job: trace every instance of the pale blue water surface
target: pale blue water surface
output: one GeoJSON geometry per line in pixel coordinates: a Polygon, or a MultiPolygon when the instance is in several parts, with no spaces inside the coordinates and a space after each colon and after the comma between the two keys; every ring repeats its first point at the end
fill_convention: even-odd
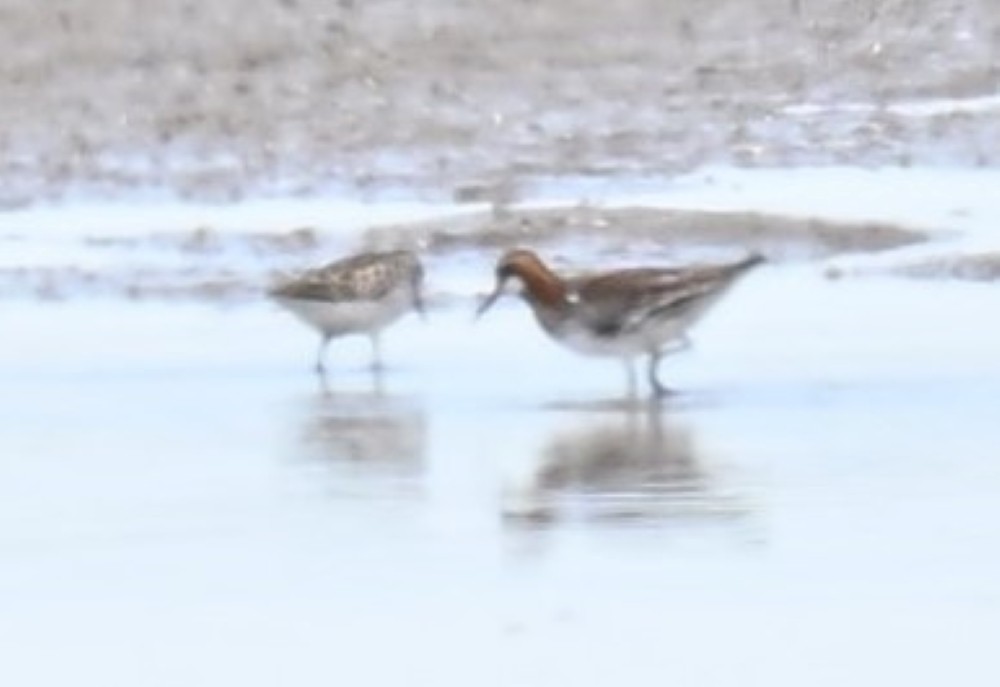
{"type": "Polygon", "coordinates": [[[1000,363],[1000,291],[993,285],[874,277],[827,281],[815,265],[768,265],[752,275],[697,329],[694,350],[667,360],[662,372],[683,393],[659,408],[623,401],[624,376],[616,363],[575,357],[544,338],[521,303],[507,301],[474,325],[475,267],[442,259],[432,277],[436,289],[457,296],[423,323],[411,316],[385,336],[390,369],[379,379],[366,372],[368,346],[362,338],[331,345],[326,386],[310,373],[315,336],[267,301],[224,306],[185,301],[125,301],[113,298],[5,301],[0,362],[0,620],[0,682],[11,685],[597,685],[620,684],[740,685],[993,685],[1000,677],[993,646],[1000,631],[1000,363]]]}

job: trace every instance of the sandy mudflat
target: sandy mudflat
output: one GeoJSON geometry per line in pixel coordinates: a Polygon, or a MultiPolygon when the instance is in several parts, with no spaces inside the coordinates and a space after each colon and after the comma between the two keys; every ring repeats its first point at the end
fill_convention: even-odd
{"type": "Polygon", "coordinates": [[[130,0],[61,1],[5,0],[0,8],[0,38],[5,54],[0,70],[0,202],[19,205],[80,188],[112,194],[124,188],[163,188],[196,198],[225,199],[255,194],[401,187],[457,198],[519,197],[539,178],[579,175],[667,176],[711,163],[763,166],[791,164],[995,164],[999,137],[996,94],[1000,77],[1000,16],[991,0],[748,0],[666,3],[655,0],[526,0],[513,3],[385,0],[330,2],[326,0],[167,0],[152,7],[130,0]]]}

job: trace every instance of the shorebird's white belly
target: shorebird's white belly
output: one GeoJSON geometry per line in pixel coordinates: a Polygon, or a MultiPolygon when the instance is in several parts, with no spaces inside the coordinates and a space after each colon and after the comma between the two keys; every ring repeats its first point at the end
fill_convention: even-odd
{"type": "Polygon", "coordinates": [[[363,333],[379,331],[406,313],[412,306],[412,297],[407,288],[399,288],[389,293],[385,298],[375,301],[353,301],[337,302],[308,299],[298,299],[284,298],[280,299],[281,304],[301,319],[322,332],[334,336],[352,333],[363,333]]]}
{"type": "Polygon", "coordinates": [[[547,326],[544,320],[540,320],[545,330],[555,341],[580,354],[591,356],[601,356],[625,358],[662,350],[670,347],[671,343],[682,339],[687,327],[687,322],[674,319],[648,320],[637,328],[609,335],[598,335],[590,328],[569,317],[557,327],[547,326]]]}

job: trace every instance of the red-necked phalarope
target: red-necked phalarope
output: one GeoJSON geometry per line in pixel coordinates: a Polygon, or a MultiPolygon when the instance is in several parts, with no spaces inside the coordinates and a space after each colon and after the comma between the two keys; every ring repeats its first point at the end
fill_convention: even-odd
{"type": "Polygon", "coordinates": [[[763,257],[755,254],[735,263],[719,265],[701,265],[678,268],[632,268],[573,278],[564,278],[554,272],[533,251],[518,249],[505,253],[496,266],[496,287],[478,308],[477,315],[485,313],[512,283],[519,285],[523,299],[529,304],[541,326],[551,338],[573,350],[586,355],[618,357],[624,360],[628,369],[630,392],[635,390],[633,357],[649,355],[648,379],[654,393],[659,397],[671,392],[657,378],[658,365],[664,355],[688,346],[686,333],[733,284],[752,267],[763,261],[763,257]]]}

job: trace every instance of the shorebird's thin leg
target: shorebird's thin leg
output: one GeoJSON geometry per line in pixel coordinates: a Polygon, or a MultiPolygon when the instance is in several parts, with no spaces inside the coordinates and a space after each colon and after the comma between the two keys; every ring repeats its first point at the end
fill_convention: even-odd
{"type": "Polygon", "coordinates": [[[321,374],[325,373],[324,357],[326,348],[333,336],[325,333],[321,335],[321,339],[316,358],[315,371],[321,374]]]}
{"type": "Polygon", "coordinates": [[[381,346],[379,332],[374,332],[370,334],[372,346],[372,358],[371,369],[374,371],[380,371],[383,369],[383,365],[381,353],[381,346]]]}
{"type": "Polygon", "coordinates": [[[655,351],[650,354],[648,370],[648,380],[654,395],[659,398],[665,397],[675,392],[661,383],[657,375],[659,364],[663,356],[662,351],[655,351]]]}
{"type": "Polygon", "coordinates": [[[637,393],[637,382],[636,375],[632,359],[628,358],[623,358],[623,362],[626,372],[628,394],[629,398],[634,398],[637,393]]]}

